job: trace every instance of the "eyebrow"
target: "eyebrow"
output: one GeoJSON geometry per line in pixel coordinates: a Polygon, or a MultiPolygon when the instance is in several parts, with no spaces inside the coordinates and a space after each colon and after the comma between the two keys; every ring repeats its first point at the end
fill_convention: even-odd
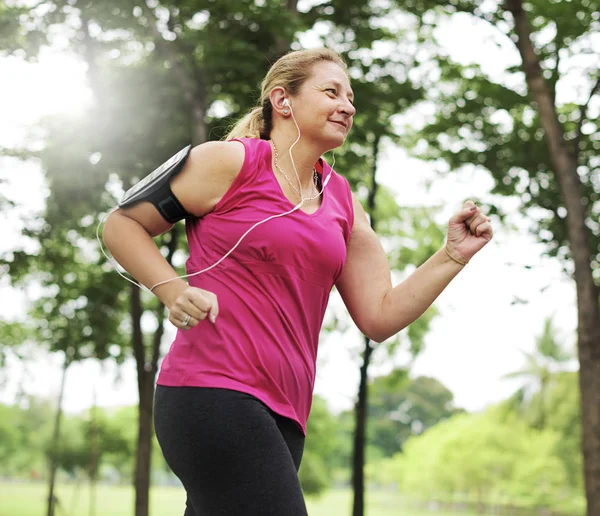
{"type": "MultiPolygon", "coordinates": [[[[343,87],[341,83],[334,79],[328,81],[337,87],[341,90],[343,90],[343,87]]],[[[354,100],[354,93],[351,89],[348,95],[348,97],[354,100]]]]}

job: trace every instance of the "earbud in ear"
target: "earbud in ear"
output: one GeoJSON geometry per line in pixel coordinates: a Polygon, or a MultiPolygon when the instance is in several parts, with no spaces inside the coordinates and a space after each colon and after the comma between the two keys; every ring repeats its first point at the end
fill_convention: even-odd
{"type": "Polygon", "coordinates": [[[289,101],[286,97],[283,102],[283,106],[287,106],[289,107],[290,105],[289,101]]]}

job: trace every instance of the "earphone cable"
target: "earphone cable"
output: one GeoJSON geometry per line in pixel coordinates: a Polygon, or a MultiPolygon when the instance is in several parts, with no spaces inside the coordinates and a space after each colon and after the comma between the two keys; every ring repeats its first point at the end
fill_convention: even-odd
{"type": "MultiPolygon", "coordinates": [[[[118,206],[114,208],[103,217],[101,219],[96,229],[96,236],[101,250],[103,254],[121,277],[133,284],[148,292],[152,293],[155,288],[174,280],[192,277],[208,271],[220,264],[224,260],[236,249],[247,235],[258,226],[271,220],[288,215],[300,209],[306,201],[306,200],[301,192],[301,202],[292,209],[286,212],[270,216],[267,218],[254,224],[241,236],[233,247],[215,263],[205,269],[192,273],[175,277],[158,282],[149,288],[129,278],[119,270],[119,264],[110,256],[104,250],[100,236],[100,228],[110,215],[118,209],[118,206]]],[[[290,105],[290,109],[292,117],[298,131],[298,136],[296,140],[289,149],[290,158],[301,189],[301,182],[292,154],[292,149],[299,141],[301,137],[301,132],[290,105]]],[[[328,177],[324,179],[320,193],[317,197],[321,196],[333,172],[333,166],[335,163],[335,149],[333,152],[333,163],[329,171],[328,177]]]]}

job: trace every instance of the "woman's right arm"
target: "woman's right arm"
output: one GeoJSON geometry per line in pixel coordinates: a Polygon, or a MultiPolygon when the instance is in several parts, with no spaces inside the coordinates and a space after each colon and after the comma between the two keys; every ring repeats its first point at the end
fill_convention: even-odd
{"type": "MultiPolygon", "coordinates": [[[[139,282],[149,288],[162,281],[177,277],[177,273],[162,255],[152,239],[170,229],[173,225],[164,220],[151,202],[141,202],[129,208],[116,210],[108,217],[103,232],[103,241],[119,264],[139,282]]],[[[171,189],[188,213],[200,217],[212,211],[229,187],[241,169],[244,159],[244,146],[239,142],[209,142],[193,148],[182,170],[171,182],[171,189]]],[[[212,319],[217,316],[218,306],[215,295],[190,286],[182,279],[176,279],[156,287],[153,292],[171,312],[170,319],[177,327],[184,328],[181,323],[187,314],[191,315],[190,328],[209,313],[212,319]]]]}

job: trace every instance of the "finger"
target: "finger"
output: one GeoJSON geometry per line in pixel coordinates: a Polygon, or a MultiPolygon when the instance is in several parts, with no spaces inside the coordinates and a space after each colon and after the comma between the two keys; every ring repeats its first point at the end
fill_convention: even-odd
{"type": "Polygon", "coordinates": [[[193,288],[186,291],[187,296],[187,300],[198,310],[199,310],[205,314],[209,312],[212,306],[212,303],[207,294],[211,294],[210,293],[201,289],[193,288]]]}
{"type": "MultiPolygon", "coordinates": [[[[191,315],[190,318],[187,320],[187,324],[183,324],[183,322],[181,322],[182,328],[180,329],[187,330],[188,330],[198,325],[200,321],[191,315]]],[[[185,322],[185,317],[184,320],[185,322]]]]}
{"type": "Polygon", "coordinates": [[[464,207],[461,210],[451,217],[450,222],[453,223],[462,223],[466,222],[471,217],[476,214],[478,209],[477,206],[473,205],[474,206],[464,207]]]}
{"type": "Polygon", "coordinates": [[[179,311],[175,312],[171,311],[169,315],[169,321],[175,326],[180,329],[184,330],[188,330],[195,326],[199,323],[198,319],[191,316],[188,320],[185,313],[179,311]],[[184,324],[185,321],[188,324],[184,324]]]}
{"type": "Polygon", "coordinates": [[[204,320],[207,316],[208,310],[204,310],[198,307],[195,303],[190,300],[183,300],[180,306],[181,310],[186,314],[188,314],[192,317],[199,320],[204,320]]]}
{"type": "Polygon", "coordinates": [[[486,216],[481,213],[478,213],[477,215],[473,217],[471,221],[468,222],[469,227],[470,231],[474,234],[476,229],[479,225],[488,221],[489,220],[486,216]]]}
{"type": "Polygon", "coordinates": [[[209,308],[208,306],[205,311],[198,307],[194,301],[190,299],[190,295],[187,291],[177,299],[171,309],[174,319],[178,319],[183,320],[187,314],[197,319],[201,320],[205,318],[209,308]]]}
{"type": "Polygon", "coordinates": [[[208,314],[209,320],[214,324],[219,314],[219,306],[216,294],[210,292],[206,292],[206,296],[211,302],[211,307],[208,314]]]}
{"type": "Polygon", "coordinates": [[[486,221],[478,225],[474,232],[475,236],[479,236],[477,237],[483,236],[491,238],[493,235],[493,229],[490,222],[486,221]]]}

